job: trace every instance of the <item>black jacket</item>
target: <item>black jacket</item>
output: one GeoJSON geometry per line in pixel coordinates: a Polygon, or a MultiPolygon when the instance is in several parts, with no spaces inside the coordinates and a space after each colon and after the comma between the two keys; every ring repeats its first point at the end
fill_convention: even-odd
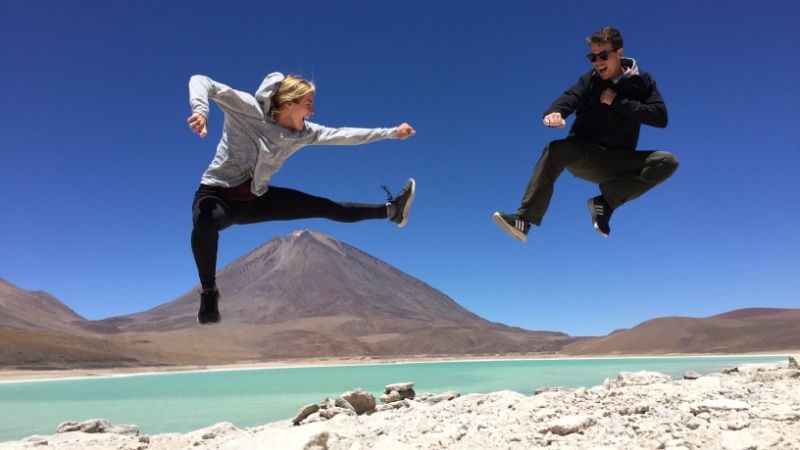
{"type": "Polygon", "coordinates": [[[593,70],[580,77],[577,83],[551,104],[544,115],[558,111],[565,118],[574,111],[577,115],[569,133],[570,137],[598,144],[609,149],[635,150],[638,142],[640,125],[644,124],[662,128],[666,127],[668,120],[666,107],[654,81],[648,73],[639,73],[635,63],[632,59],[625,58],[622,63],[630,71],[615,84],[610,80],[602,80],[593,70]],[[609,87],[618,93],[611,106],[599,102],[601,93],[609,87]]]}

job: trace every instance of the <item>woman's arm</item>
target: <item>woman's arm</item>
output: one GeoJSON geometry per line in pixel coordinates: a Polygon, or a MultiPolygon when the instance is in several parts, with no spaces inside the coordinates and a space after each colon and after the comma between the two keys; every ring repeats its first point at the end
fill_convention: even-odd
{"type": "Polygon", "coordinates": [[[339,128],[330,128],[315,123],[307,122],[307,125],[313,134],[312,143],[326,145],[358,145],[372,142],[383,139],[403,139],[417,134],[409,124],[405,123],[393,128],[351,128],[347,127],[339,128]]]}
{"type": "Polygon", "coordinates": [[[215,81],[206,76],[198,75],[193,75],[189,81],[190,104],[193,113],[198,113],[207,119],[209,114],[209,99],[213,99],[225,113],[230,113],[239,114],[255,118],[263,118],[263,113],[259,104],[254,97],[250,94],[233,89],[226,85],[215,81]]]}

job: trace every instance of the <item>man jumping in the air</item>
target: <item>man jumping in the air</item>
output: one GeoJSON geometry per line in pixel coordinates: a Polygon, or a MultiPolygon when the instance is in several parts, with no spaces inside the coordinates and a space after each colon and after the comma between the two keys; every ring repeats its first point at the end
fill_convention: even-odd
{"type": "Polygon", "coordinates": [[[565,118],[574,111],[577,115],[567,138],[550,142],[544,149],[534,171],[518,210],[511,214],[494,212],[493,220],[505,231],[522,242],[526,241],[531,223],[540,226],[549,205],[555,182],[565,168],[576,176],[599,185],[601,194],[588,200],[593,225],[604,237],[610,234],[609,220],[613,212],[621,205],[638,197],[671,176],[678,166],[677,160],[671,153],[663,151],[636,151],[641,123],[662,128],[667,126],[667,110],[655,82],[649,74],[640,72],[635,60],[623,57],[623,38],[616,28],[606,26],[587,39],[591,52],[587,56],[594,69],[585,74],[546,110],[543,120],[544,126],[564,128],[566,124],[565,118]]]}

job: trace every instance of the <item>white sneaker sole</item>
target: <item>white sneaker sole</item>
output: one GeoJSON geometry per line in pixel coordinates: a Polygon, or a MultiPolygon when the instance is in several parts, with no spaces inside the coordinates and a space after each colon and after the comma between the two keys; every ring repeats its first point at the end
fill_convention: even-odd
{"type": "Polygon", "coordinates": [[[414,179],[410,177],[409,181],[411,182],[411,192],[407,202],[406,203],[402,212],[403,219],[398,225],[399,229],[405,226],[408,220],[408,212],[413,201],[415,196],[415,191],[416,183],[414,179]]]}
{"type": "Polygon", "coordinates": [[[528,237],[517,229],[508,225],[502,217],[498,211],[493,214],[493,221],[499,226],[507,233],[520,242],[525,243],[528,237]]]}

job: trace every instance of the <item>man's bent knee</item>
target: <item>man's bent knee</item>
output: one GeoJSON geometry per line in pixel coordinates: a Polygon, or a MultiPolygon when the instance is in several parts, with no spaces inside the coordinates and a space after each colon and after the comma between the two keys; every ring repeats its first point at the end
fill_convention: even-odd
{"type": "Polygon", "coordinates": [[[672,153],[664,151],[654,151],[648,158],[648,166],[658,170],[661,179],[665,179],[671,176],[677,169],[679,165],[679,161],[677,159],[672,153]]]}

